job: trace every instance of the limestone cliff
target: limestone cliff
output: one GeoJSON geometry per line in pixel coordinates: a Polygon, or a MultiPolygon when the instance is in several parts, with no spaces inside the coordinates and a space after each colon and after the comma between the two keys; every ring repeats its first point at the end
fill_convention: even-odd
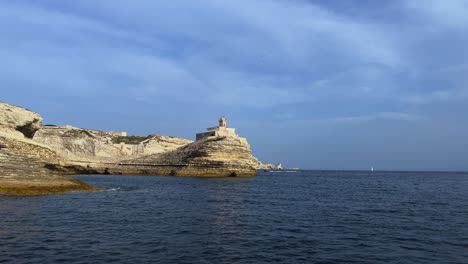
{"type": "Polygon", "coordinates": [[[156,172],[177,176],[216,176],[221,177],[236,176],[240,177],[253,176],[256,174],[256,168],[258,164],[258,160],[251,154],[250,146],[244,138],[227,136],[222,137],[211,137],[185,145],[173,151],[157,154],[149,155],[125,161],[121,163],[122,167],[136,168],[142,170],[153,170],[156,172]]]}
{"type": "Polygon", "coordinates": [[[192,143],[194,141],[181,138],[170,136],[155,135],[151,135],[150,138],[142,142],[144,146],[144,155],[163,153],[175,150],[179,148],[188,144],[192,143]]]}
{"type": "Polygon", "coordinates": [[[261,164],[251,153],[250,146],[245,138],[239,137],[233,128],[227,128],[226,119],[220,119],[220,126],[208,128],[208,132],[197,134],[197,141],[168,136],[155,135],[143,136],[127,136],[127,132],[106,132],[69,126],[41,126],[42,116],[25,109],[5,104],[0,104],[0,182],[0,193],[37,194],[43,193],[93,189],[91,186],[62,176],[59,174],[97,174],[158,175],[224,177],[242,177],[255,176],[256,170],[261,164]]]}
{"type": "Polygon", "coordinates": [[[257,167],[257,169],[266,170],[283,170],[283,167],[281,163],[276,164],[278,165],[270,164],[264,164],[260,162],[259,163],[257,167]]]}
{"type": "Polygon", "coordinates": [[[84,163],[89,162],[115,163],[121,160],[150,154],[161,153],[174,150],[193,141],[175,137],[156,135],[150,135],[145,137],[139,136],[117,136],[110,132],[79,128],[71,126],[43,126],[36,133],[33,140],[49,147],[54,150],[65,160],[71,162],[80,162],[84,163]]]}
{"type": "Polygon", "coordinates": [[[66,177],[46,168],[46,164],[60,162],[60,157],[52,150],[35,142],[30,139],[40,126],[42,119],[38,114],[25,109],[7,104],[0,103],[0,194],[27,195],[33,195],[55,193],[59,193],[78,190],[95,190],[96,188],[79,181],[66,177]]]}
{"type": "Polygon", "coordinates": [[[245,138],[241,138],[235,134],[228,136],[212,136],[202,140],[194,142],[190,140],[170,136],[150,135],[145,137],[135,136],[117,136],[113,133],[67,126],[44,126],[34,135],[34,140],[56,151],[60,157],[62,165],[68,165],[68,167],[58,165],[53,168],[64,173],[86,173],[86,170],[107,174],[165,175],[190,176],[254,176],[260,163],[251,153],[250,146],[245,138]]]}
{"type": "Polygon", "coordinates": [[[268,170],[279,170],[283,168],[280,168],[276,165],[269,163],[271,164],[265,164],[259,163],[257,167],[257,169],[268,170]]]}
{"type": "Polygon", "coordinates": [[[57,152],[63,160],[70,161],[93,161],[110,162],[118,160],[125,155],[125,154],[120,147],[116,146],[109,141],[111,137],[100,131],[95,130],[83,129],[71,126],[43,126],[38,130],[33,139],[34,141],[47,146],[57,152]]]}
{"type": "Polygon", "coordinates": [[[39,129],[42,121],[42,117],[36,113],[20,107],[0,102],[0,134],[5,134],[10,137],[21,138],[25,137],[29,138],[33,137],[35,132],[39,129]]]}

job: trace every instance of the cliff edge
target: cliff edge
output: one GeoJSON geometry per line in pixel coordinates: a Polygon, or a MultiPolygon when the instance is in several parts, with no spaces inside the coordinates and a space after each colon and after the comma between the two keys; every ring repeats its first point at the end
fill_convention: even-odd
{"type": "Polygon", "coordinates": [[[193,141],[170,136],[155,135],[143,136],[124,136],[116,135],[115,132],[105,132],[97,130],[87,129],[70,126],[57,126],[50,125],[42,126],[34,135],[33,140],[54,150],[65,161],[84,164],[89,163],[117,163],[122,160],[140,156],[171,151],[192,142],[193,141]]]}
{"type": "Polygon", "coordinates": [[[175,150],[159,154],[149,155],[121,162],[121,167],[126,170],[140,170],[153,171],[160,174],[179,176],[223,177],[247,177],[256,175],[256,168],[258,164],[258,160],[251,154],[250,146],[245,139],[239,137],[227,136],[213,136],[183,146],[175,150]]]}
{"type": "Polygon", "coordinates": [[[106,132],[69,126],[42,125],[42,117],[38,114],[23,108],[0,102],[0,194],[10,194],[27,195],[57,193],[78,190],[94,190],[98,189],[79,181],[61,175],[66,174],[95,174],[158,175],[212,177],[255,177],[257,168],[262,165],[252,154],[250,146],[245,138],[238,136],[234,128],[228,128],[226,118],[220,118],[218,126],[207,128],[207,132],[198,133],[195,141],[169,136],[156,135],[142,136],[127,136],[126,132],[106,132]]]}
{"type": "Polygon", "coordinates": [[[47,168],[47,164],[60,162],[60,158],[54,151],[31,140],[35,132],[41,127],[42,117],[38,114],[23,108],[4,103],[0,103],[0,194],[19,195],[37,195],[58,193],[62,193],[70,191],[97,190],[97,188],[80,181],[63,176],[47,168]]]}

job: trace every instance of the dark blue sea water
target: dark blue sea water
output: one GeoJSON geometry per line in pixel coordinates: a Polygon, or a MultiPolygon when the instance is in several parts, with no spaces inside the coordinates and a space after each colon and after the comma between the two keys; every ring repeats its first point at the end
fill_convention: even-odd
{"type": "Polygon", "coordinates": [[[80,176],[76,178],[107,189],[101,192],[31,197],[16,197],[0,196],[0,263],[468,263],[468,173],[368,172],[337,172],[303,171],[294,173],[263,173],[252,179],[228,178],[220,179],[120,176],[80,176]]]}

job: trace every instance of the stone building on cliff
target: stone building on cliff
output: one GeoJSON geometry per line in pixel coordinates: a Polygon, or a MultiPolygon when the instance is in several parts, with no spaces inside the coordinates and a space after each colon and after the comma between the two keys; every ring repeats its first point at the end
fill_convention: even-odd
{"type": "Polygon", "coordinates": [[[108,131],[110,132],[106,132],[110,135],[114,136],[127,137],[128,135],[126,131],[108,131]]]}
{"type": "Polygon", "coordinates": [[[225,117],[221,117],[218,122],[219,122],[219,126],[211,127],[207,128],[207,132],[199,133],[196,134],[196,141],[202,140],[207,138],[210,137],[234,137],[238,138],[239,137],[236,133],[234,128],[228,128],[227,125],[227,120],[225,117]]]}

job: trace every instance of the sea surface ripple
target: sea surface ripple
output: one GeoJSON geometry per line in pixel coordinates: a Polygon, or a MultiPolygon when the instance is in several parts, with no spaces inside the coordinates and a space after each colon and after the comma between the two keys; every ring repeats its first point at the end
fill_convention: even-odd
{"type": "Polygon", "coordinates": [[[468,263],[468,173],[456,173],[309,171],[291,173],[260,172],[257,177],[247,179],[235,178],[213,179],[170,177],[114,176],[76,176],[88,183],[105,188],[105,191],[88,193],[80,192],[58,195],[30,197],[0,196],[0,263],[243,263],[468,263]]]}

